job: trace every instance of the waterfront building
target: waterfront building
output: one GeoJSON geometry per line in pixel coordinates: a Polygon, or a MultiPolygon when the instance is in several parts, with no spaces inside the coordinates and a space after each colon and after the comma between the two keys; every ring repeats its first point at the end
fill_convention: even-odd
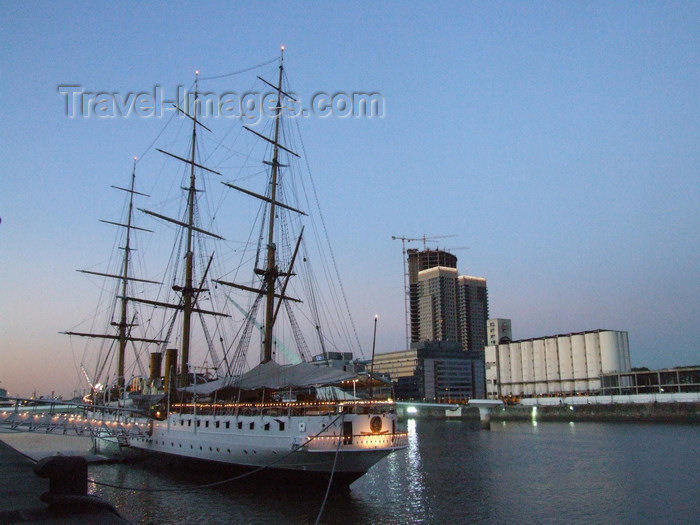
{"type": "Polygon", "coordinates": [[[513,340],[512,331],[512,323],[510,319],[496,318],[487,320],[487,345],[495,345],[501,343],[507,343],[513,340]]]}
{"type": "Polygon", "coordinates": [[[456,287],[458,274],[456,269],[438,266],[418,272],[419,341],[459,341],[457,312],[456,287]]]}
{"type": "Polygon", "coordinates": [[[453,341],[425,341],[412,345],[411,350],[375,355],[374,366],[375,374],[379,373],[390,376],[393,383],[395,398],[400,399],[416,399],[434,402],[443,402],[485,397],[485,378],[483,358],[475,353],[464,352],[459,344],[453,341]]]}
{"type": "Polygon", "coordinates": [[[507,396],[526,397],[548,395],[565,395],[589,393],[599,393],[601,389],[601,374],[630,372],[630,357],[627,331],[596,330],[510,342],[486,346],[485,353],[486,385],[488,398],[499,399],[507,396]]]}
{"type": "Polygon", "coordinates": [[[410,321],[411,333],[411,342],[418,342],[422,340],[420,332],[421,327],[419,301],[420,296],[419,287],[419,273],[425,270],[437,267],[450,268],[457,269],[457,257],[451,253],[440,250],[427,250],[407,249],[409,289],[410,321]]]}
{"type": "Polygon", "coordinates": [[[354,359],[354,354],[351,352],[331,352],[325,351],[320,354],[313,356],[311,361],[315,364],[321,364],[346,371],[354,371],[359,372],[364,370],[364,365],[359,361],[354,359]]]}
{"type": "Polygon", "coordinates": [[[418,343],[426,341],[457,341],[465,352],[482,352],[487,342],[488,296],[486,278],[459,274],[456,267],[457,258],[453,255],[439,250],[426,250],[422,252],[415,250],[408,250],[411,315],[411,343],[418,343]]]}
{"type": "Polygon", "coordinates": [[[634,369],[627,371],[601,375],[601,394],[606,395],[670,394],[695,393],[700,392],[700,367],[692,366],[657,370],[639,369],[634,369]]]}
{"type": "Polygon", "coordinates": [[[392,378],[397,397],[402,398],[433,400],[468,398],[483,398],[485,394],[485,376],[483,351],[487,341],[488,297],[485,278],[465,275],[460,276],[457,269],[457,257],[449,252],[438,250],[420,250],[407,250],[408,260],[411,346],[409,350],[376,356],[374,364],[376,370],[388,375],[392,378]]]}
{"type": "Polygon", "coordinates": [[[416,348],[408,349],[410,350],[385,353],[375,355],[373,365],[375,373],[387,375],[394,381],[407,377],[413,377],[418,363],[418,353],[416,348]]]}
{"type": "Polygon", "coordinates": [[[456,285],[457,315],[459,329],[458,340],[465,351],[483,354],[487,341],[488,298],[486,282],[486,278],[466,275],[458,276],[456,285]]]}

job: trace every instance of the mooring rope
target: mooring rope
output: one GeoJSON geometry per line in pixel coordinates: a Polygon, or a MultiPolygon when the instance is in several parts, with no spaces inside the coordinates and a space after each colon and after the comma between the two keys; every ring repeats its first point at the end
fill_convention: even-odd
{"type": "Polygon", "coordinates": [[[334,459],[333,466],[331,471],[329,480],[325,495],[319,513],[315,522],[315,525],[319,523],[323,513],[331,487],[336,466],[337,461],[339,454],[340,445],[343,438],[342,434],[342,430],[344,421],[344,411],[341,415],[343,416],[341,422],[338,442],[334,459]]]}

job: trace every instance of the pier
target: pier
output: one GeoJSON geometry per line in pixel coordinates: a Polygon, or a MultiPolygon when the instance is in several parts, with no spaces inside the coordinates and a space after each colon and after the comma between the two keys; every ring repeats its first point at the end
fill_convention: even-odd
{"type": "Polygon", "coordinates": [[[427,416],[451,418],[460,418],[464,416],[464,410],[477,409],[482,428],[489,429],[490,427],[491,416],[495,408],[503,406],[503,402],[498,400],[474,399],[464,403],[436,403],[404,401],[396,401],[397,411],[402,418],[414,416],[427,416]]]}

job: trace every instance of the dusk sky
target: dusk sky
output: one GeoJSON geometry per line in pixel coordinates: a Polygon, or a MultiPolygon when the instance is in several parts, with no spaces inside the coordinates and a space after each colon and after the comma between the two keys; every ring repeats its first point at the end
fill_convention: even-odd
{"type": "MultiPolygon", "coordinates": [[[[295,92],[307,107],[317,93],[379,93],[385,103],[382,116],[309,115],[299,121],[309,164],[314,175],[346,292],[364,349],[371,348],[373,317],[379,314],[377,352],[402,350],[405,343],[402,244],[391,236],[441,237],[426,247],[455,249],[460,273],[487,278],[490,316],[511,318],[516,340],[597,329],[628,330],[632,365],[656,368],[700,364],[700,6],[699,2],[203,2],[5,2],[0,32],[3,124],[0,130],[0,385],[13,395],[70,394],[77,388],[82,347],[61,333],[91,314],[100,290],[74,270],[99,266],[110,253],[115,233],[97,220],[117,217],[123,203],[109,185],[126,185],[135,155],[148,167],[167,115],[98,116],[94,111],[69,118],[64,86],[122,95],[160,90],[167,99],[175,98],[178,86],[190,87],[197,68],[205,79],[274,60],[284,44],[286,73],[295,92]]],[[[250,77],[231,76],[205,86],[218,93],[250,90],[250,77]]],[[[148,169],[142,170],[143,187],[150,190],[148,169]]],[[[423,242],[410,242],[405,247],[423,249],[423,242]]],[[[275,63],[261,69],[268,79],[275,63]]]]}

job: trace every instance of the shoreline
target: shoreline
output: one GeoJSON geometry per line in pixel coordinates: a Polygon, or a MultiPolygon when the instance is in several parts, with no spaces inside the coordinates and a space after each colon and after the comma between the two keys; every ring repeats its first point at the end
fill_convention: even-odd
{"type": "MultiPolygon", "coordinates": [[[[505,405],[492,409],[491,422],[515,421],[562,422],[600,422],[700,424],[700,402],[669,402],[657,403],[645,403],[585,404],[571,405],[567,404],[555,405],[505,405]]],[[[479,410],[474,407],[463,407],[459,414],[451,415],[445,409],[437,408],[420,409],[416,414],[402,415],[401,420],[413,419],[479,420],[479,410]]]]}
{"type": "Polygon", "coordinates": [[[492,412],[492,421],[548,421],[603,422],[656,423],[672,423],[695,424],[700,423],[700,403],[657,403],[645,403],[561,405],[557,406],[534,406],[512,405],[501,407],[492,412]]]}

